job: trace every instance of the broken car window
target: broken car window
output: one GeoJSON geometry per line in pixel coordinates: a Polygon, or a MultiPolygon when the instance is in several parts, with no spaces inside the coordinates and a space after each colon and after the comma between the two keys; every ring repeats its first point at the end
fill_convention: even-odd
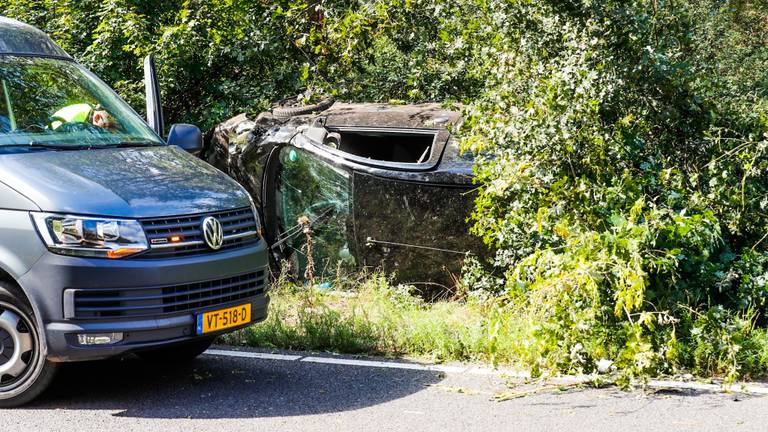
{"type": "Polygon", "coordinates": [[[312,228],[312,256],[317,275],[334,273],[338,265],[352,269],[356,263],[350,251],[348,238],[350,215],[350,176],[346,171],[334,167],[311,154],[293,147],[283,147],[280,152],[280,165],[277,184],[277,214],[281,227],[280,238],[290,250],[290,259],[297,270],[304,272],[308,262],[306,247],[306,238],[298,221],[302,217],[308,217],[312,228]]]}

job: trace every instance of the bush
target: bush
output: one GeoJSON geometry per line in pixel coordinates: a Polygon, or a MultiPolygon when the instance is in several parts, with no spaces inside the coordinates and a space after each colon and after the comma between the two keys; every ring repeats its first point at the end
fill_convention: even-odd
{"type": "Polygon", "coordinates": [[[765,87],[754,87],[768,78],[765,68],[734,71],[723,66],[749,56],[749,66],[761,66],[768,51],[763,43],[768,32],[753,25],[768,17],[757,5],[708,2],[548,2],[492,4],[491,8],[508,17],[487,50],[506,60],[489,65],[485,74],[492,79],[486,94],[470,105],[464,145],[484,153],[476,167],[480,191],[472,229],[498,251],[493,266],[503,272],[510,305],[535,323],[526,330],[532,364],[542,368],[591,372],[599,359],[611,359],[629,377],[693,369],[702,374],[764,373],[747,360],[753,323],[763,324],[765,285],[767,183],[765,87]],[[720,41],[720,32],[746,50],[727,51],[705,42],[720,41]]]}

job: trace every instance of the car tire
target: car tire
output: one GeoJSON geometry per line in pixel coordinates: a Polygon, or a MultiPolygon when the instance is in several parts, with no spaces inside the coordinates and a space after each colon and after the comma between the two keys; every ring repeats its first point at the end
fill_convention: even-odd
{"type": "Polygon", "coordinates": [[[212,344],[215,338],[205,338],[184,343],[171,345],[146,351],[138,352],[137,355],[145,361],[162,364],[179,363],[188,362],[193,360],[207,350],[212,344]]]}
{"type": "Polygon", "coordinates": [[[58,369],[58,364],[45,360],[42,332],[38,325],[32,308],[18,287],[6,281],[0,281],[0,408],[9,408],[21,406],[33,400],[45,391],[52,382],[58,369]]]}
{"type": "Polygon", "coordinates": [[[295,107],[290,107],[284,108],[280,107],[272,109],[272,113],[275,117],[282,118],[286,118],[323,111],[328,109],[335,103],[335,99],[331,97],[321,101],[317,104],[295,107]]]}

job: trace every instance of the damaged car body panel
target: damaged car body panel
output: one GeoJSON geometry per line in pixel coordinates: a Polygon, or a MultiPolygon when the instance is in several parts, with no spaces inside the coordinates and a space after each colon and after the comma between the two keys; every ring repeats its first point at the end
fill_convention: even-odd
{"type": "Polygon", "coordinates": [[[394,273],[398,281],[419,285],[445,287],[453,286],[466,256],[483,250],[482,241],[469,234],[468,216],[474,204],[472,176],[473,158],[461,152],[449,129],[460,120],[458,113],[445,110],[436,104],[409,105],[359,104],[335,104],[324,111],[280,117],[277,112],[265,112],[252,120],[242,115],[218,126],[208,134],[203,157],[238,180],[250,191],[262,213],[266,232],[276,261],[287,260],[301,272],[308,264],[305,232],[296,220],[307,216],[312,226],[312,255],[317,274],[331,274],[338,268],[371,267],[394,273]]]}

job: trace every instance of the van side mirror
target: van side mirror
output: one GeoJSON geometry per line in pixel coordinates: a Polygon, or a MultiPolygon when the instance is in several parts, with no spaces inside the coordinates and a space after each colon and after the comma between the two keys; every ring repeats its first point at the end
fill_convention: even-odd
{"type": "Polygon", "coordinates": [[[171,126],[167,140],[167,144],[177,146],[194,155],[198,155],[203,150],[203,138],[200,129],[196,126],[188,124],[175,124],[171,126]]]}

